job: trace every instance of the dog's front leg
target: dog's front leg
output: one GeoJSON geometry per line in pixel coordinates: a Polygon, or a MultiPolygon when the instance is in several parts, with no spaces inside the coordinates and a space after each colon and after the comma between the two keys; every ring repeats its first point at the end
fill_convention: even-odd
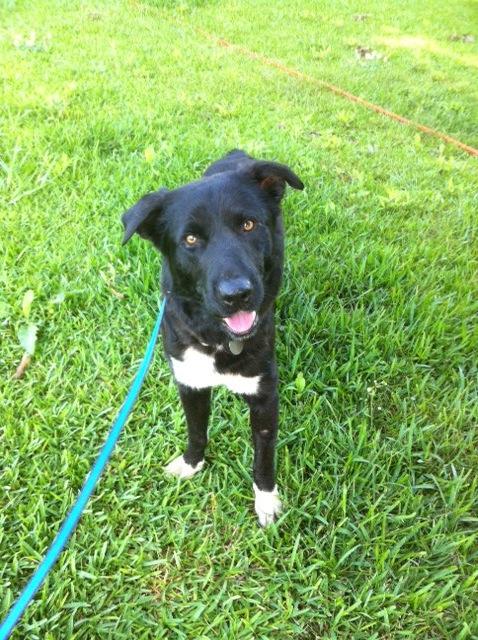
{"type": "Polygon", "coordinates": [[[271,391],[266,394],[244,396],[250,408],[250,418],[254,450],[253,476],[254,480],[255,508],[260,524],[266,526],[274,522],[281,509],[281,505],[275,480],[275,449],[278,427],[278,414],[279,404],[276,381],[273,381],[271,391]]]}
{"type": "Polygon", "coordinates": [[[191,477],[201,470],[204,464],[204,455],[207,442],[207,431],[211,402],[211,388],[195,389],[179,384],[178,389],[186,418],[188,431],[188,445],[184,454],[175,459],[164,468],[166,472],[182,478],[187,478],[191,477]]]}

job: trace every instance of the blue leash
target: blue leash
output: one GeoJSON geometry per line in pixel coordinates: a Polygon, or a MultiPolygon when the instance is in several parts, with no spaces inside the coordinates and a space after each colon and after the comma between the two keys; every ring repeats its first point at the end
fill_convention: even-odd
{"type": "Polygon", "coordinates": [[[161,304],[155,324],[143,360],[133,381],[123,404],[104,444],[92,468],[76,501],[67,516],[45,556],[5,618],[0,627],[0,640],[7,640],[10,634],[49,572],[67,543],[76,526],[101,474],[105,467],[126,421],[134,405],[151,362],[153,354],[163,317],[166,304],[166,297],[161,304]]]}

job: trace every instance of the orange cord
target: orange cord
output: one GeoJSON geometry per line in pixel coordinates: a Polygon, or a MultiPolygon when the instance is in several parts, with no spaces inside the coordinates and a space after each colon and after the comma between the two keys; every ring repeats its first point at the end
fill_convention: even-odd
{"type": "Polygon", "coordinates": [[[405,117],[383,108],[365,99],[355,95],[332,84],[322,80],[317,79],[312,76],[289,67],[278,61],[251,50],[243,46],[234,44],[223,38],[219,38],[201,30],[202,34],[222,47],[239,52],[252,59],[260,61],[264,64],[275,68],[290,76],[316,84],[338,95],[403,124],[414,128],[426,134],[440,139],[464,151],[472,156],[478,157],[478,149],[468,145],[453,137],[422,124],[413,121],[405,117]]]}

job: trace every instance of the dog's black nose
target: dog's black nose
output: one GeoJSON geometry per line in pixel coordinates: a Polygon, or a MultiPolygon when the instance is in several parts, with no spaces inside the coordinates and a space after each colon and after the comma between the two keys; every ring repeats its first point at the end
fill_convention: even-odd
{"type": "Polygon", "coordinates": [[[234,278],[220,281],[217,288],[219,296],[224,303],[228,305],[246,303],[250,298],[252,291],[252,284],[248,278],[243,277],[234,278]]]}

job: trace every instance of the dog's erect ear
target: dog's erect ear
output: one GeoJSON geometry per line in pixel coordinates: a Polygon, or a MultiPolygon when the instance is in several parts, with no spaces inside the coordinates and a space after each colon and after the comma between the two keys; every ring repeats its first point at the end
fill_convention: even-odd
{"type": "Polygon", "coordinates": [[[142,198],[132,207],[123,214],[121,219],[125,229],[122,244],[124,245],[136,231],[142,238],[152,239],[157,220],[161,213],[164,203],[164,199],[169,190],[165,189],[160,189],[159,191],[147,194],[142,198]]]}
{"type": "Polygon", "coordinates": [[[305,187],[302,182],[296,174],[286,165],[274,162],[264,161],[255,161],[247,167],[246,171],[253,179],[257,181],[259,187],[276,200],[280,200],[285,192],[285,182],[295,189],[301,190],[305,187]]]}

